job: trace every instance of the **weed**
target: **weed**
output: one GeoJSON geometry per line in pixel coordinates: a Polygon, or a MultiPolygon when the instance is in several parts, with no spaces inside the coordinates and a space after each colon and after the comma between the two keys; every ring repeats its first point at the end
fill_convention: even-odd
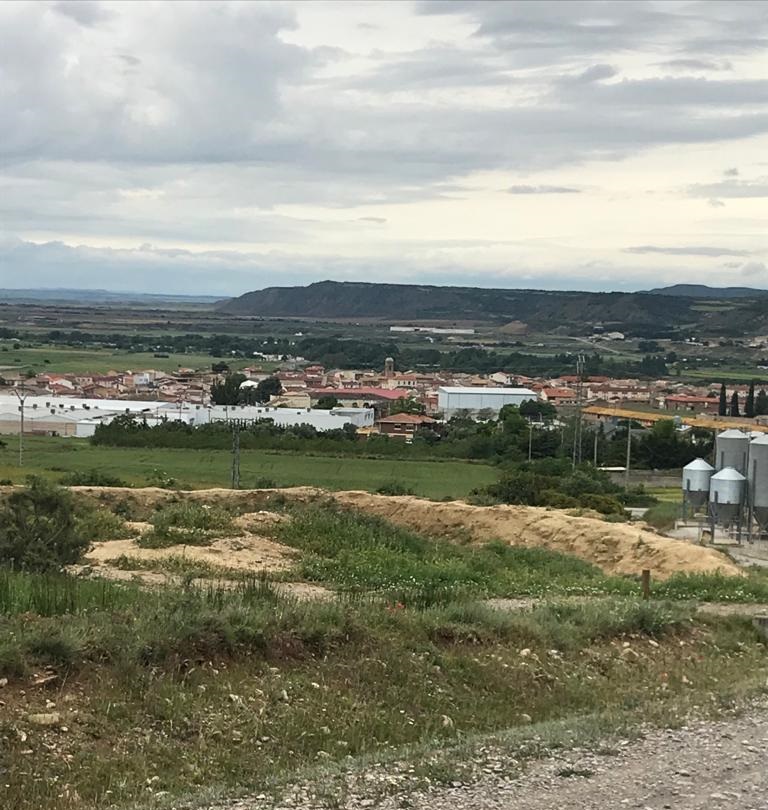
{"type": "Polygon", "coordinates": [[[225,534],[231,536],[238,533],[232,523],[232,515],[221,507],[183,501],[168,504],[159,509],[152,518],[153,529],[139,537],[138,544],[143,548],[164,548],[179,544],[194,545],[208,545],[215,536],[225,534]]]}

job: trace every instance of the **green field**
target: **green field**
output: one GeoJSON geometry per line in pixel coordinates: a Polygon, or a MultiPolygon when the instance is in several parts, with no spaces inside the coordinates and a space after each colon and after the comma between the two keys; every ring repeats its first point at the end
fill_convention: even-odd
{"type": "Polygon", "coordinates": [[[689,378],[704,382],[710,381],[714,383],[727,382],[738,382],[747,383],[755,379],[757,385],[768,385],[768,374],[764,369],[737,367],[725,367],[707,368],[683,371],[683,376],[689,378]]]}
{"type": "Polygon", "coordinates": [[[43,347],[13,349],[7,340],[2,346],[9,351],[0,350],[0,375],[6,370],[23,371],[30,369],[36,373],[54,372],[59,373],[104,373],[111,370],[117,371],[155,369],[172,373],[180,368],[210,369],[212,363],[223,360],[233,369],[240,369],[254,363],[250,358],[216,358],[203,354],[171,354],[166,357],[156,357],[151,353],[133,353],[103,349],[78,349],[47,346],[43,347]]]}
{"type": "MultiPolygon", "coordinates": [[[[56,481],[67,472],[97,469],[136,485],[158,483],[158,475],[175,479],[179,486],[189,485],[194,488],[225,487],[230,485],[231,456],[228,451],[214,450],[115,448],[93,446],[85,440],[47,437],[25,437],[25,464],[23,470],[18,467],[18,439],[14,436],[3,437],[7,445],[0,449],[0,479],[9,479],[21,483],[26,475],[38,474],[56,481]]],[[[363,489],[373,491],[386,482],[397,480],[420,496],[437,499],[448,496],[465,497],[471,489],[496,481],[497,471],[489,465],[459,461],[407,461],[390,459],[344,458],[279,454],[248,450],[241,453],[241,487],[253,488],[259,479],[270,478],[278,485],[309,485],[332,489],[363,489]]]]}

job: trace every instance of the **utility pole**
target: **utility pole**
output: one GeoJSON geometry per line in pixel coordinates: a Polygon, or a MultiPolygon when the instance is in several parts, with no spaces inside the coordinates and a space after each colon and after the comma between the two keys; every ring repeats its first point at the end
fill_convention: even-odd
{"type": "Polygon", "coordinates": [[[630,472],[631,448],[631,419],[627,419],[627,440],[626,453],[625,476],[625,488],[629,488],[630,472]]]}
{"type": "Polygon", "coordinates": [[[593,460],[593,466],[596,467],[598,466],[598,441],[599,435],[597,429],[595,429],[594,434],[593,460]]]}
{"type": "Polygon", "coordinates": [[[19,459],[18,461],[19,467],[23,467],[23,453],[24,449],[23,445],[25,421],[25,402],[27,395],[22,382],[21,384],[21,389],[14,388],[14,392],[19,400],[20,421],[19,442],[19,459]]]}
{"type": "Polygon", "coordinates": [[[240,448],[239,429],[240,427],[238,423],[233,423],[232,448],[232,462],[231,485],[231,489],[239,489],[240,485],[240,448]]]}
{"type": "Polygon", "coordinates": [[[585,361],[584,355],[579,355],[577,359],[576,368],[576,411],[574,425],[574,437],[573,442],[572,465],[574,469],[582,460],[582,418],[583,396],[583,381],[585,361]]]}

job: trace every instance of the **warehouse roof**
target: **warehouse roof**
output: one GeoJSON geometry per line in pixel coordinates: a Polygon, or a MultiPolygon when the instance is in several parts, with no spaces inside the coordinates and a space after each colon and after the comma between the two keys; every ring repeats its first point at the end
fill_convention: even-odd
{"type": "Polygon", "coordinates": [[[515,396],[526,395],[533,398],[537,398],[537,394],[533,391],[527,388],[471,387],[448,386],[446,387],[440,387],[437,391],[450,394],[471,394],[494,395],[517,395],[515,396]]]}

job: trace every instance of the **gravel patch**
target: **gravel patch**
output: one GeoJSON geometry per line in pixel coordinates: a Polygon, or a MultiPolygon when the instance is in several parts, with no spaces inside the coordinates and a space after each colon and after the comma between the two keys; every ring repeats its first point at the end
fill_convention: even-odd
{"type": "Polygon", "coordinates": [[[325,782],[296,786],[278,799],[261,795],[207,806],[205,810],[319,810],[373,807],[383,810],[451,810],[623,810],[627,808],[654,810],[764,810],[768,807],[768,768],[764,762],[768,745],[768,703],[762,701],[740,717],[723,720],[694,721],[676,730],[650,730],[639,739],[611,741],[592,750],[574,749],[522,764],[513,752],[482,748],[482,756],[474,763],[455,763],[456,778],[443,771],[439,780],[427,778],[416,763],[400,763],[389,766],[376,765],[361,773],[330,776],[325,782]]]}

